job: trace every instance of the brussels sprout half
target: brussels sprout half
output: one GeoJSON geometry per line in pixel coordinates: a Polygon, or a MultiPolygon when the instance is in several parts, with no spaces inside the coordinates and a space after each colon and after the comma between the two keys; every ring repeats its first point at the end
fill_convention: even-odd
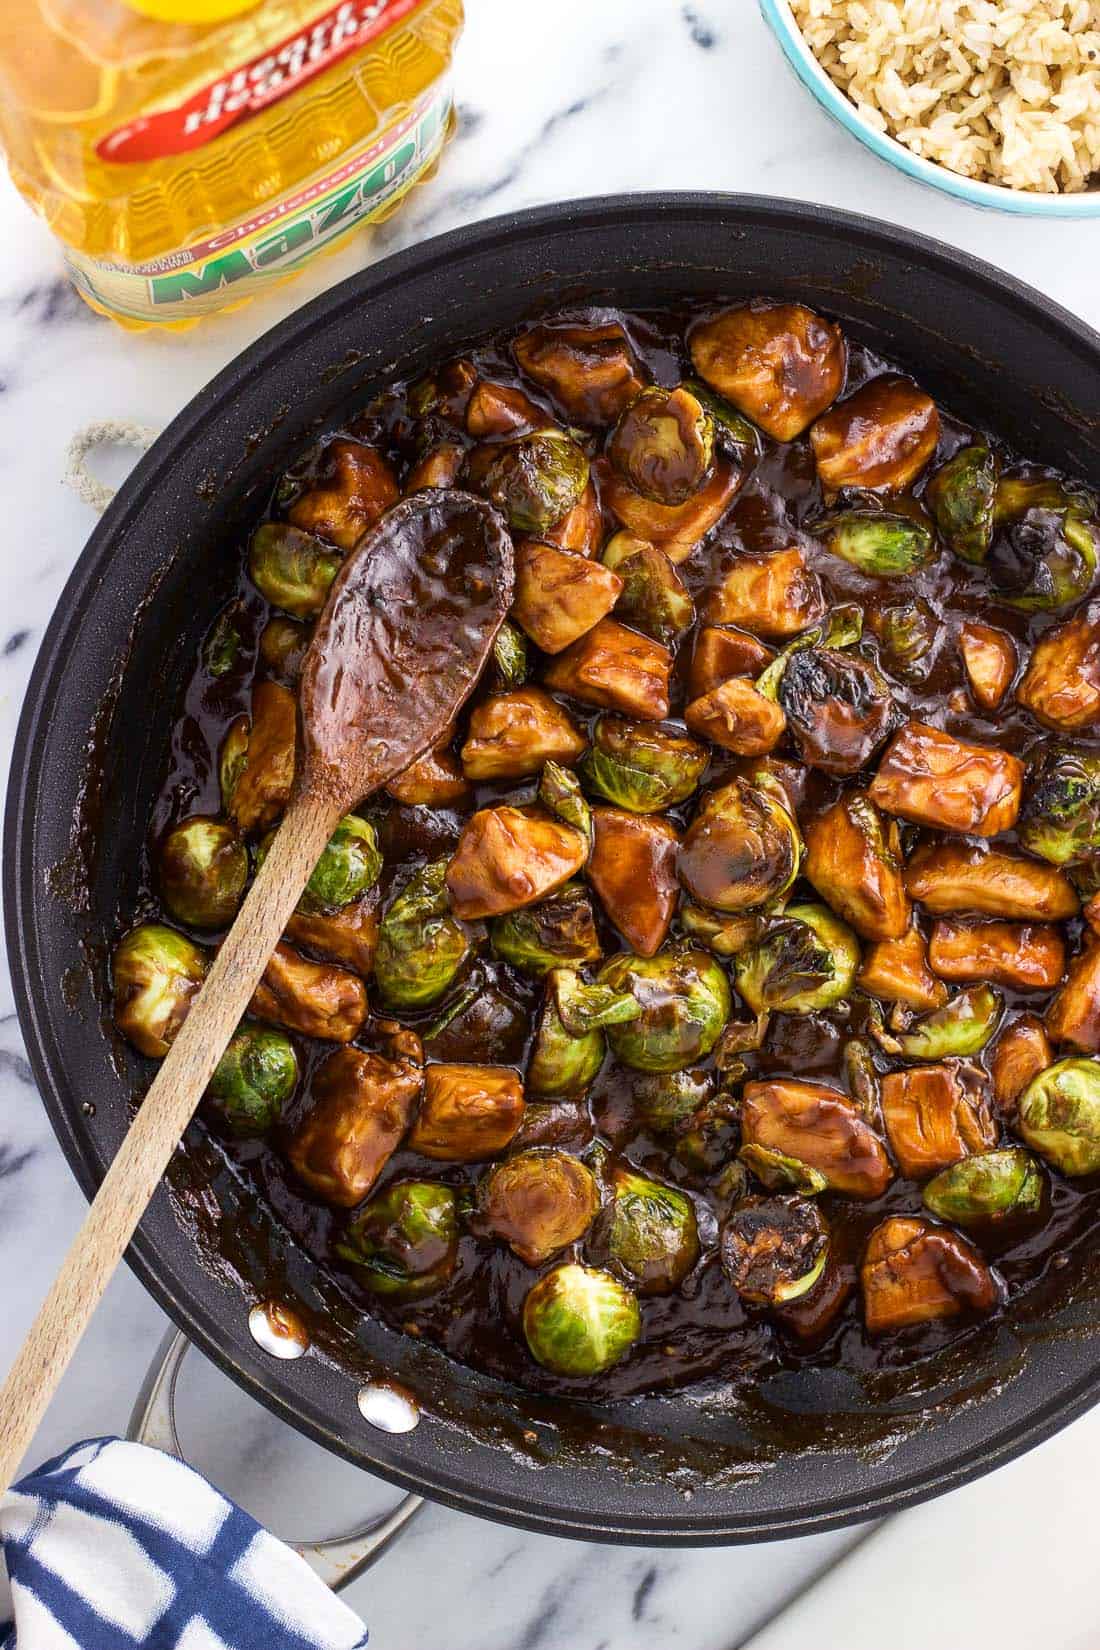
{"type": "Polygon", "coordinates": [[[1087,860],[1100,851],[1100,755],[1057,745],[1044,753],[1032,775],[1022,808],[1017,832],[1023,848],[1054,865],[1075,865],[1087,860]]]}
{"type": "Polygon", "coordinates": [[[467,466],[469,482],[504,513],[512,528],[537,535],[556,524],[579,501],[589,478],[589,464],[583,450],[561,430],[545,429],[477,449],[469,458],[467,466]]]}
{"type": "Polygon", "coordinates": [[[249,875],[249,852],[231,822],[198,814],[170,828],[159,849],[159,879],[163,899],[171,915],[192,928],[215,929],[229,926],[236,915],[249,875]]]}
{"type": "Polygon", "coordinates": [[[1060,1060],[1035,1077],[1019,1097],[1017,1131],[1025,1142],[1062,1173],[1071,1176],[1089,1175],[1100,1171],[1100,1062],[1083,1056],[1060,1060]]]}
{"type": "Polygon", "coordinates": [[[790,1303],[809,1293],[824,1271],[830,1248],[828,1227],[815,1202],[795,1196],[747,1197],[734,1207],[721,1232],[721,1261],[727,1278],[739,1295],[750,1304],[772,1307],[790,1303]]]}
{"type": "Polygon", "coordinates": [[[783,785],[765,772],[750,779],[740,776],[704,796],[683,841],[678,868],[680,879],[695,900],[724,912],[741,914],[766,908],[778,902],[796,880],[804,847],[783,785]]]}
{"type": "Polygon", "coordinates": [[[854,932],[826,906],[814,904],[790,905],[781,917],[774,919],[762,939],[736,956],[734,966],[737,989],[754,1013],[776,1010],[791,1014],[807,1014],[833,1007],[852,991],[860,959],[860,948],[854,932]]]}
{"type": "Polygon", "coordinates": [[[451,1188],[432,1181],[405,1180],[394,1183],[373,1197],[348,1224],[343,1240],[335,1244],[336,1252],[353,1266],[362,1284],[373,1293],[416,1298],[441,1288],[454,1270],[458,1245],[457,1193],[451,1188]]]}
{"type": "Polygon", "coordinates": [[[185,936],[164,924],[142,923],[120,939],[114,953],[112,969],[115,1025],[141,1053],[159,1058],[166,1055],[187,1014],[192,999],[202,987],[208,966],[208,955],[185,936]]]}
{"type": "Polygon", "coordinates": [[[536,1282],[525,1299],[522,1318],[524,1335],[531,1354],[543,1367],[563,1376],[586,1377],[603,1373],[623,1358],[641,1334],[641,1315],[635,1294],[608,1272],[569,1262],[555,1268],[536,1282]]]}
{"type": "Polygon", "coordinates": [[[925,1185],[923,1195],[924,1204],[936,1217],[965,1227],[1037,1214],[1043,1203],[1045,1180],[1042,1169],[1030,1153],[1018,1148],[1006,1148],[968,1156],[944,1170],[925,1185]]]}
{"type": "Polygon", "coordinates": [[[593,1172],[575,1156],[561,1150],[536,1148],[515,1154],[491,1170],[479,1189],[477,1225],[503,1241],[527,1264],[536,1267],[586,1234],[600,1208],[600,1190],[593,1172]]]}
{"type": "Polygon", "coordinates": [[[1093,497],[1052,480],[1002,477],[997,486],[994,511],[997,530],[990,559],[995,595],[1006,605],[1026,612],[1053,611],[1069,605],[1087,592],[1096,574],[1100,534],[1093,497]]]}
{"type": "Polygon", "coordinates": [[[655,385],[643,390],[622,413],[608,440],[607,451],[610,461],[636,493],[666,506],[684,503],[702,484],[712,464],[715,428],[709,412],[685,385],[670,391],[655,385]]]}
{"type": "Polygon", "coordinates": [[[897,1035],[898,1052],[909,1060],[934,1061],[951,1056],[969,1056],[979,1053],[994,1035],[1001,1018],[1003,1000],[999,992],[983,984],[959,991],[943,1005],[921,1016],[909,1030],[897,1035]]]}
{"type": "Polygon", "coordinates": [[[882,675],[868,661],[833,646],[798,650],[789,658],[778,689],[778,701],[786,716],[789,730],[805,763],[837,775],[848,775],[863,767],[895,727],[894,696],[882,675]]]}
{"type": "Polygon", "coordinates": [[[919,683],[925,679],[933,664],[938,646],[944,632],[944,626],[924,597],[917,596],[910,600],[872,609],[868,616],[868,625],[879,643],[886,664],[891,673],[908,682],[919,683]]]}
{"type": "Polygon", "coordinates": [[[567,1029],[557,1011],[553,993],[548,992],[527,1070],[526,1087],[528,1095],[545,1098],[563,1097],[578,1098],[586,1092],[598,1074],[605,1055],[605,1040],[599,1028],[576,1034],[567,1029]]]}
{"type": "Polygon", "coordinates": [[[599,1219],[592,1240],[593,1253],[642,1295],[667,1294],[678,1288],[698,1260],[700,1249],[695,1209],[690,1197],[675,1188],[658,1182],[622,1165],[615,1165],[610,1174],[610,1200],[599,1219]]]}
{"type": "Polygon", "coordinates": [[[356,900],[376,883],[383,863],[374,828],[369,822],[352,813],[340,822],[311,874],[299,908],[312,914],[336,911],[356,900]]]}
{"type": "Polygon", "coordinates": [[[696,949],[674,947],[648,958],[622,953],[612,958],[600,972],[599,983],[631,993],[641,1010],[635,1019],[608,1026],[608,1038],[613,1052],[625,1064],[642,1071],[669,1072],[685,1068],[712,1051],[730,1015],[731,993],[724,971],[710,954],[696,949]]]}
{"type": "Polygon", "coordinates": [[[592,733],[592,747],[581,762],[582,777],[591,792],[633,813],[658,813],[687,799],[695,790],[710,760],[705,747],[687,736],[662,727],[606,715],[599,718],[592,733]]]}
{"type": "Polygon", "coordinates": [[[448,863],[444,858],[417,870],[389,906],[381,921],[375,960],[375,976],[382,999],[395,1007],[408,1009],[424,1007],[440,998],[456,977],[471,952],[471,943],[463,926],[452,916],[444,881],[448,863]]]}
{"type": "Polygon", "coordinates": [[[933,473],[926,486],[924,498],[948,547],[961,559],[973,565],[986,561],[993,538],[998,469],[996,457],[984,443],[976,443],[962,449],[933,473]]]}
{"type": "Polygon", "coordinates": [[[514,966],[537,977],[542,977],[555,968],[567,965],[577,966],[600,960],[602,953],[590,900],[584,886],[574,881],[539,903],[493,919],[490,930],[492,947],[496,954],[514,966]]]}
{"type": "Polygon", "coordinates": [[[302,620],[316,617],[322,610],[330,587],[341,564],[341,555],[327,544],[300,529],[284,523],[265,523],[254,534],[250,543],[249,572],[253,582],[270,604],[302,620]]]}
{"type": "Polygon", "coordinates": [[[601,563],[622,581],[622,589],[615,603],[617,617],[673,650],[682,636],[690,629],[695,617],[694,601],[664,549],[625,531],[619,531],[609,541],[601,553],[601,563]]]}
{"type": "Polygon", "coordinates": [[[918,515],[886,510],[873,502],[862,506],[833,512],[814,524],[814,533],[822,538],[828,551],[870,577],[887,578],[912,574],[935,559],[936,551],[934,536],[928,523],[918,515]]]}
{"type": "Polygon", "coordinates": [[[294,1091],[298,1078],[298,1062],[292,1041],[283,1031],[245,1020],[237,1030],[216,1067],[207,1090],[207,1102],[222,1118],[229,1129],[240,1137],[263,1136],[279,1121],[285,1103],[294,1091]]]}

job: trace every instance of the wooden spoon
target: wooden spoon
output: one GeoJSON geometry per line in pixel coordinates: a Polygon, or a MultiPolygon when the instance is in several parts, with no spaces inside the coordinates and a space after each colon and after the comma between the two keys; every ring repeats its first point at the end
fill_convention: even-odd
{"type": "Polygon", "coordinates": [[[248,1004],[316,863],[341,817],[437,744],[476,682],[512,598],[512,546],[501,517],[482,500],[456,490],[422,492],[395,506],[349,555],[333,585],[303,665],[300,694],[301,748],[295,791],[271,849],[184,1022],[105,1177],[0,1393],[0,1493],[10,1483],[64,1370],[248,1004]]]}

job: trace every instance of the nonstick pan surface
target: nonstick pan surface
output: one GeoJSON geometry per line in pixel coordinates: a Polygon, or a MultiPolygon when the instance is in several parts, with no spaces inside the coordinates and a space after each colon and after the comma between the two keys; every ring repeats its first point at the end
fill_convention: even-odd
{"type": "MultiPolygon", "coordinates": [[[[837,316],[854,337],[909,367],[957,412],[986,415],[1017,448],[1100,485],[1100,339],[1070,315],[986,265],[901,230],[825,209],[730,195],[639,196],[566,204],[490,221],[426,243],[344,282],[259,340],[189,404],[135,469],[83,551],[42,644],[23,711],[12,768],[4,842],[4,902],[18,1010],[33,1069],[58,1138],[82,1187],[91,1194],[116,1148],[148,1070],[110,1031],[104,994],[106,950],[137,898],[138,852],[163,765],[163,744],[199,641],[233,584],[243,533],[272,475],[303,445],[379,386],[545,309],[600,302],[638,309],[757,294],[804,300],[837,316]]],[[[375,1322],[327,1312],[324,1289],[248,1190],[222,1169],[210,1139],[196,1126],[141,1225],[128,1258],[175,1323],[244,1388],[310,1437],[402,1486],[472,1512],[552,1533],[651,1544],[704,1544],[802,1534],[885,1513],[967,1481],[1040,1441],[1090,1405],[1100,1391],[1099,1264],[1076,1262],[1060,1288],[1040,1288],[1007,1319],[964,1342],[964,1356],[932,1362],[870,1396],[827,1368],[767,1381],[747,1409],[718,1389],[594,1406],[536,1398],[469,1370],[375,1322]],[[277,1364],[252,1341],[246,1313],[278,1272],[279,1286],[318,1324],[313,1355],[277,1364]],[[395,1437],[370,1429],[355,1402],[365,1374],[387,1372],[417,1396],[423,1418],[413,1431],[395,1437]]]]}

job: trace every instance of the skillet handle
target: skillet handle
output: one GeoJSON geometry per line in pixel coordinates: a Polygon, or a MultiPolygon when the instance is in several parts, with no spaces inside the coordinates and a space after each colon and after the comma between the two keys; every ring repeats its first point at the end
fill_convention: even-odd
{"type": "MultiPolygon", "coordinates": [[[[331,1590],[339,1592],[370,1566],[398,1538],[424,1503],[421,1497],[408,1493],[392,1511],[345,1536],[309,1543],[290,1543],[331,1590]]],[[[185,1461],[176,1425],[175,1392],[183,1360],[192,1345],[181,1331],[168,1329],[139,1390],[126,1435],[129,1440],[147,1444],[185,1461]]]]}

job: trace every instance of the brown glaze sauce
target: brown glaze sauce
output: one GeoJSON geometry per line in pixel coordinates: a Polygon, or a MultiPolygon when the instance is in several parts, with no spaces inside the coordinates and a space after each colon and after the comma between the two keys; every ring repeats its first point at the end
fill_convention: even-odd
{"type": "MultiPolygon", "coordinates": [[[[206,1183],[215,1205],[224,1176],[243,1181],[299,1250],[325,1274],[325,1294],[439,1346],[455,1359],[544,1393],[620,1397],[716,1379],[746,1393],[764,1378],[813,1363],[861,1381],[903,1369],[984,1328],[963,1318],[872,1340],[864,1330],[856,1273],[867,1234],[886,1213],[921,1213],[921,1187],[900,1177],[874,1203],[823,1195],[835,1255],[823,1281],[786,1319],[745,1305],[726,1282],[717,1258],[717,1229],[726,1209],[711,1185],[687,1173],[660,1143],[629,1124],[629,1084],[610,1056],[585,1103],[555,1107],[553,1143],[581,1151],[596,1137],[646,1171],[681,1185],[695,1199],[702,1249],[700,1261],[676,1293],[642,1299],[642,1338],[610,1373],[592,1380],[561,1379],[535,1365],[518,1330],[523,1300],[539,1273],[571,1257],[570,1250],[534,1270],[498,1243],[464,1233],[453,1278],[436,1294],[403,1303],[383,1301],[363,1290],[333,1250],[344,1214],[306,1195],[274,1141],[236,1141],[201,1121],[190,1138],[193,1178],[206,1183]]],[[[855,601],[865,609],[865,654],[877,662],[872,619],[877,608],[921,595],[939,626],[934,658],[918,683],[888,675],[900,714],[1026,756],[1045,736],[1009,697],[996,717],[984,716],[968,697],[956,637],[963,621],[973,617],[1012,633],[1025,659],[1037,635],[1065,614],[1025,616],[992,600],[987,574],[945,553],[913,578],[871,579],[823,550],[804,525],[824,507],[808,437],[783,445],[763,437],[761,454],[721,522],[678,570],[698,604],[738,554],[801,546],[823,583],[829,606],[855,601]]],[[[165,778],[150,826],[148,859],[167,827],[190,814],[219,812],[217,753],[228,724],[247,707],[258,664],[258,636],[272,612],[242,571],[231,614],[242,643],[231,671],[214,677],[200,657],[171,733],[165,778]]],[[[401,1020],[424,1035],[427,1059],[525,1065],[542,986],[495,958],[484,948],[444,1000],[401,1020]],[[477,993],[439,1034],[426,1033],[473,985],[477,993]]],[[[1051,1200],[1042,1222],[975,1239],[1005,1284],[1004,1315],[1021,1296],[1064,1268],[1071,1250],[1090,1243],[1100,1218],[1100,1184],[1065,1179],[1050,1171],[1051,1200]]],[[[382,901],[419,864],[452,850],[470,809],[503,799],[529,801],[534,784],[479,785],[467,809],[428,809],[374,799],[361,810],[376,824],[384,851],[382,901]]],[[[863,1030],[865,1009],[858,998],[834,1011],[806,1016],[774,1015],[764,1049],[745,1057],[750,1077],[791,1074],[846,1087],[841,1051],[846,1034],[863,1030]]],[[[588,323],[621,319],[654,382],[671,387],[692,373],[682,340],[689,315],[584,311],[572,318],[588,323]]],[[[379,444],[403,478],[414,463],[415,420],[399,383],[331,433],[379,444]]],[[[466,352],[483,378],[519,388],[558,422],[548,397],[519,374],[503,338],[466,352]]],[[[463,1186],[475,1185],[485,1166],[439,1164],[398,1149],[374,1189],[411,1175],[463,1186]]],[[[320,465],[323,443],[273,486],[270,512],[278,518],[320,465]]],[[[309,1094],[311,1073],[334,1046],[296,1038],[302,1077],[283,1124],[291,1129],[309,1094]]],[[[796,788],[799,813],[827,805],[845,785],[817,770],[801,770],[796,788]]],[[[893,367],[850,342],[846,392],[893,367]]],[[[941,406],[942,428],[935,464],[951,456],[974,433],[941,406]]],[[[679,649],[669,721],[681,727],[691,636],[679,649]]],[[[1050,995],[1006,993],[1006,1024],[1019,1012],[1043,1014],[1050,995]]],[[[702,787],[715,786],[738,764],[715,748],[702,787]]],[[[242,1272],[255,1235],[223,1233],[242,1272]]],[[[625,948],[594,902],[606,955],[625,948]]],[[[160,910],[150,871],[139,916],[160,910]]],[[[358,1042],[367,1049],[385,1046],[369,1019],[358,1042]]],[[[567,700],[573,719],[590,728],[596,713],[567,700]]],[[[683,828],[695,799],[665,816],[683,828]]],[[[986,437],[1007,463],[1019,462],[993,434],[986,437]]],[[[447,425],[439,437],[474,445],[447,425]]],[[[817,898],[802,881],[793,897],[817,898]]],[[[903,826],[909,849],[922,834],[903,826]]],[[[265,1276],[255,1287],[269,1292],[277,1281],[265,1276]]],[[[533,646],[531,680],[542,674],[533,646]]],[[[464,716],[452,744],[463,743],[464,716]]]]}

